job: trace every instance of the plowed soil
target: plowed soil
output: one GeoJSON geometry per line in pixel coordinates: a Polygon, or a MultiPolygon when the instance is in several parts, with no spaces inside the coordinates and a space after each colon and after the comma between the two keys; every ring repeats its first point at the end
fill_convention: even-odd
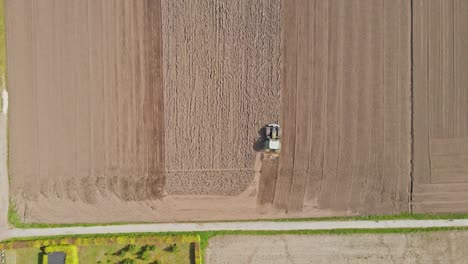
{"type": "Polygon", "coordinates": [[[27,222],[175,221],[181,220],[257,218],[256,201],[256,156],[253,145],[258,136],[257,129],[269,122],[279,122],[280,1],[251,2],[241,1],[128,1],[20,0],[7,2],[8,79],[11,92],[10,131],[10,159],[11,193],[19,214],[27,222]]]}
{"type": "Polygon", "coordinates": [[[363,214],[388,214],[408,211],[411,150],[410,112],[410,6],[408,1],[373,1],[369,0],[349,1],[345,0],[315,1],[303,0],[284,6],[283,15],[283,52],[284,62],[281,92],[283,140],[273,205],[291,211],[301,211],[311,207],[363,214]]]}
{"type": "MultiPolygon", "coordinates": [[[[417,1],[412,14],[410,1],[334,0],[264,1],[238,0],[148,0],[140,1],[12,0],[6,2],[8,84],[10,95],[9,130],[9,159],[11,195],[20,216],[26,222],[182,221],[327,216],[331,215],[390,214],[410,211],[412,139],[412,117],[414,113],[415,153],[414,173],[420,211],[426,211],[434,204],[440,205],[442,211],[449,211],[467,188],[466,180],[467,130],[459,121],[464,115],[466,94],[459,89],[463,82],[461,55],[461,41],[446,42],[440,52],[426,42],[441,43],[439,39],[426,38],[425,9],[436,13],[437,7],[417,1]],[[282,125],[282,149],[279,159],[267,159],[255,151],[259,128],[273,121],[282,125]],[[427,65],[435,72],[449,72],[454,79],[440,78],[431,83],[449,82],[442,87],[454,87],[438,101],[440,90],[433,88],[426,94],[427,65]],[[411,15],[414,19],[415,45],[414,64],[415,90],[411,91],[411,15]],[[431,53],[444,54],[442,65],[456,65],[443,70],[436,58],[426,59],[427,47],[431,47],[431,53]],[[429,103],[424,100],[432,100],[431,121],[424,111],[429,103]],[[445,190],[458,190],[446,204],[445,190]],[[454,107],[448,109],[449,97],[459,97],[454,107]],[[434,161],[430,168],[429,155],[434,161]]],[[[460,1],[447,1],[443,18],[451,17],[451,12],[468,7],[460,1]]],[[[444,28],[453,28],[465,19],[458,10],[456,24],[444,23],[444,28]]],[[[460,40],[467,36],[459,25],[451,34],[460,31],[460,40]]]]}
{"type": "Polygon", "coordinates": [[[238,194],[253,181],[253,169],[255,157],[252,145],[257,137],[257,129],[270,122],[277,122],[279,118],[279,75],[280,1],[262,1],[258,2],[240,1],[177,1],[168,1],[163,7],[163,26],[165,94],[166,161],[168,194],[222,194],[229,195],[238,194]]]}
{"type": "Polygon", "coordinates": [[[430,1],[416,0],[414,4],[415,8],[415,17],[413,27],[413,32],[419,32],[415,35],[414,42],[415,47],[414,58],[414,179],[415,184],[414,205],[414,212],[430,212],[434,213],[451,212],[468,212],[468,147],[468,93],[466,87],[468,80],[466,69],[468,65],[468,28],[464,25],[468,24],[468,1],[447,0],[439,3],[430,1]]]}
{"type": "Polygon", "coordinates": [[[161,63],[162,46],[160,40],[160,6],[158,1],[95,1],[53,0],[39,1],[22,0],[7,2],[7,42],[9,46],[8,73],[11,79],[8,84],[11,88],[10,135],[10,172],[13,197],[20,214],[27,221],[30,215],[28,208],[36,207],[37,200],[57,201],[43,203],[52,207],[59,206],[60,201],[70,202],[70,208],[81,209],[71,205],[75,202],[95,204],[109,196],[114,196],[123,201],[140,201],[162,197],[164,184],[164,135],[163,94],[161,63]]]}

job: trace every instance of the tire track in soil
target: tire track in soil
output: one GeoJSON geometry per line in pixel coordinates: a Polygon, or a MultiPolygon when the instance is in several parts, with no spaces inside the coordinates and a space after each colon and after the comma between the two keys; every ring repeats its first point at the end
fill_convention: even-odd
{"type": "Polygon", "coordinates": [[[279,160],[278,158],[269,158],[262,155],[260,175],[259,183],[258,188],[257,203],[260,205],[272,204],[273,202],[275,192],[275,188],[278,170],[278,166],[279,160]]]}
{"type": "Polygon", "coordinates": [[[167,183],[166,190],[169,195],[221,195],[236,195],[241,193],[254,183],[254,167],[255,153],[252,146],[257,136],[257,130],[265,124],[278,121],[279,109],[280,1],[246,1],[240,0],[228,1],[198,0],[186,2],[181,0],[163,2],[163,27],[165,92],[166,160],[167,183]]]}

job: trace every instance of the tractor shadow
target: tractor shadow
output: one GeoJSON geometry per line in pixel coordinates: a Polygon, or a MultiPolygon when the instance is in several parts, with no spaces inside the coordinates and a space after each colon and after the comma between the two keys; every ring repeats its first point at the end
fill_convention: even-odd
{"type": "Polygon", "coordinates": [[[253,150],[257,152],[262,152],[264,149],[266,139],[267,141],[266,132],[266,125],[263,126],[263,127],[258,130],[258,136],[259,136],[253,144],[253,150]]]}

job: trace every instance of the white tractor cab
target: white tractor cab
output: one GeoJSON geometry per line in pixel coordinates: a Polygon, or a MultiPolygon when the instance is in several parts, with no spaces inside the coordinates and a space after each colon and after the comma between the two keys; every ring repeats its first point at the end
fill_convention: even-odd
{"type": "Polygon", "coordinates": [[[279,154],[281,146],[280,139],[281,134],[280,130],[280,126],[277,124],[269,124],[265,126],[266,139],[265,142],[265,152],[270,153],[277,153],[279,154]]]}

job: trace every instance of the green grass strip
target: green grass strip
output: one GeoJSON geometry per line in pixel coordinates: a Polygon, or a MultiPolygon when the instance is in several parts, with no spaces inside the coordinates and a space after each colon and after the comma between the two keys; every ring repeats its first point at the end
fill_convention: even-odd
{"type": "Polygon", "coordinates": [[[345,229],[323,230],[302,230],[280,231],[219,231],[197,232],[170,232],[152,233],[104,234],[100,234],[92,235],[88,234],[84,235],[66,235],[46,237],[38,237],[14,238],[6,240],[0,243],[0,248],[9,243],[21,241],[36,241],[52,240],[72,238],[93,238],[116,237],[116,236],[129,238],[134,237],[154,236],[159,237],[165,237],[172,236],[176,237],[193,236],[198,236],[200,239],[200,253],[203,260],[203,258],[210,239],[217,236],[237,236],[242,235],[251,236],[290,235],[341,235],[364,234],[392,234],[428,232],[455,231],[468,230],[468,227],[435,227],[433,228],[396,228],[374,229],[345,229]]]}

